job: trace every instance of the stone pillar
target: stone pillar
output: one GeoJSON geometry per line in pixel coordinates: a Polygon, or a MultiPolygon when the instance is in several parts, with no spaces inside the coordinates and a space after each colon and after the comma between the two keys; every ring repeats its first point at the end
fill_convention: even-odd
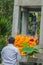
{"type": "MultiPolygon", "coordinates": [[[[41,18],[40,29],[40,42],[39,47],[43,48],[43,0],[42,1],[41,12],[41,18]]],[[[40,50],[41,54],[42,54],[41,59],[43,60],[43,50],[40,50]]],[[[43,61],[42,63],[42,65],[43,65],[43,61]]]]}
{"type": "Polygon", "coordinates": [[[19,15],[19,6],[16,4],[18,4],[18,0],[15,0],[14,3],[14,8],[13,15],[13,19],[12,30],[12,35],[13,37],[17,35],[16,34],[18,33],[18,27],[19,15]]]}
{"type": "Polygon", "coordinates": [[[43,46],[43,6],[41,6],[41,18],[40,29],[40,44],[39,44],[42,48],[43,46]]]}
{"type": "Polygon", "coordinates": [[[26,36],[26,30],[27,28],[26,29],[27,23],[27,18],[26,20],[27,16],[25,12],[23,12],[22,15],[22,34],[25,34],[26,36]]]}

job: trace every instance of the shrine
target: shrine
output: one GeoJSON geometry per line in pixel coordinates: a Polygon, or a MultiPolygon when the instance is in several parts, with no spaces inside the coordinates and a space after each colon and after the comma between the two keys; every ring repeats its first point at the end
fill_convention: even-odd
{"type": "MultiPolygon", "coordinates": [[[[37,33],[37,28],[39,23],[40,29],[39,27],[40,31],[39,29],[40,33],[40,37],[39,48],[40,46],[43,47],[43,0],[15,0],[14,3],[13,17],[13,23],[12,27],[13,25],[12,30],[12,36],[14,37],[18,34],[23,34],[33,36],[37,33]],[[41,18],[38,24],[38,17],[42,17],[41,18]]],[[[42,58],[43,58],[43,57],[42,56],[42,58]]]]}

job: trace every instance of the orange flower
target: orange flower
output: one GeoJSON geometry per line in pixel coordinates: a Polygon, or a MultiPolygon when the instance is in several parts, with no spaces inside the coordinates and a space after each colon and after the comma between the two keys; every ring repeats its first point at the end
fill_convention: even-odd
{"type": "Polygon", "coordinates": [[[36,42],[35,38],[34,38],[30,36],[18,35],[15,37],[14,47],[15,45],[19,50],[21,55],[27,55],[25,53],[21,51],[24,46],[23,45],[23,44],[25,41],[28,45],[28,47],[35,47],[36,46],[36,42]]]}
{"type": "Polygon", "coordinates": [[[30,39],[30,37],[28,36],[25,37],[25,42],[27,42],[28,43],[30,39]]]}
{"type": "Polygon", "coordinates": [[[20,40],[20,37],[22,36],[18,35],[15,37],[15,40],[20,40]]]}
{"type": "Polygon", "coordinates": [[[17,48],[21,51],[22,51],[23,47],[21,47],[17,48]]]}
{"type": "Polygon", "coordinates": [[[27,55],[25,54],[27,53],[21,52],[19,53],[23,56],[27,55]]]}

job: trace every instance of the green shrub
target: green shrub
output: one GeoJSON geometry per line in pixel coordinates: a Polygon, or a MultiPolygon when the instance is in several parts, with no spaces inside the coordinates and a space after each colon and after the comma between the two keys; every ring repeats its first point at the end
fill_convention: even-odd
{"type": "Polygon", "coordinates": [[[0,35],[5,35],[7,32],[7,19],[4,17],[3,16],[0,20],[0,35]]]}

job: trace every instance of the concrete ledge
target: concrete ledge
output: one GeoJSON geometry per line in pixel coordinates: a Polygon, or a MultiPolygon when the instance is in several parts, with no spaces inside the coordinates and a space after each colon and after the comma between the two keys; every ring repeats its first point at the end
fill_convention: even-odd
{"type": "Polygon", "coordinates": [[[19,0],[18,5],[24,6],[28,6],[31,5],[29,6],[34,5],[42,5],[42,0],[19,0]]]}

